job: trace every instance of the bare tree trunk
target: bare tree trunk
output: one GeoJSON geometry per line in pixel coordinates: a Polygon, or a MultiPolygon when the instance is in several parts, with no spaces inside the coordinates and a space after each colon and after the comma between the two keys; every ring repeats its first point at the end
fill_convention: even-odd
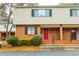
{"type": "Polygon", "coordinates": [[[5,5],[7,5],[9,6],[10,8],[11,6],[10,10],[9,15],[7,19],[6,30],[6,41],[8,39],[9,35],[10,34],[13,26],[13,23],[10,29],[10,33],[9,32],[9,28],[10,20],[12,12],[12,9],[11,11],[12,7],[12,5],[11,3],[10,7],[6,2],[5,4],[4,3],[1,7],[1,8],[5,8],[5,5]]]}
{"type": "Polygon", "coordinates": [[[13,23],[12,25],[9,32],[9,36],[11,36],[11,31],[13,27],[13,23]]]}
{"type": "Polygon", "coordinates": [[[11,10],[8,18],[7,21],[6,33],[6,38],[7,40],[9,36],[9,32],[8,34],[9,30],[8,28],[9,26],[10,21],[10,17],[12,13],[11,10]]]}
{"type": "MultiPolygon", "coordinates": [[[[9,35],[9,28],[10,18],[12,13],[11,8],[9,14],[7,21],[6,33],[6,41],[8,39],[9,35]]],[[[12,9],[12,5],[11,3],[11,7],[12,9]]]]}

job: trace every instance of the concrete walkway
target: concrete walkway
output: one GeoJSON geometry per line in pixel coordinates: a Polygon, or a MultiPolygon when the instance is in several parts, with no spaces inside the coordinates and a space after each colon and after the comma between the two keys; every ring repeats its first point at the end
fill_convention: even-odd
{"type": "Polygon", "coordinates": [[[20,52],[22,51],[14,52],[0,52],[0,56],[79,56],[79,51],[69,51],[65,50],[67,51],[46,51],[34,52],[20,52]]]}
{"type": "Polygon", "coordinates": [[[62,44],[64,45],[60,44],[61,45],[57,44],[53,44],[55,45],[42,45],[38,47],[30,46],[21,46],[13,47],[9,45],[4,45],[3,48],[0,48],[0,52],[17,52],[19,51],[24,52],[22,51],[26,52],[24,51],[30,51],[34,52],[35,50],[35,52],[40,51],[62,51],[66,50],[73,51],[79,51],[79,44],[62,44]]]}

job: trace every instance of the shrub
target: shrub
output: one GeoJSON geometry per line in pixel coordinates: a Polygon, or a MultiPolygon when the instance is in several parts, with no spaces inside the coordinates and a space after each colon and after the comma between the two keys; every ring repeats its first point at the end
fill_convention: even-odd
{"type": "Polygon", "coordinates": [[[21,40],[21,45],[24,46],[31,46],[31,40],[21,40]]]}
{"type": "Polygon", "coordinates": [[[7,40],[8,44],[11,44],[12,46],[16,46],[19,40],[17,40],[19,39],[13,36],[12,36],[8,38],[10,39],[7,40]]]}
{"type": "Polygon", "coordinates": [[[31,40],[19,40],[17,44],[17,46],[31,46],[31,40]]]}
{"type": "Polygon", "coordinates": [[[23,46],[21,45],[21,41],[20,39],[16,45],[17,46],[23,46]]]}
{"type": "Polygon", "coordinates": [[[31,41],[33,46],[39,46],[41,44],[42,40],[43,39],[39,36],[34,36],[31,41]]]}

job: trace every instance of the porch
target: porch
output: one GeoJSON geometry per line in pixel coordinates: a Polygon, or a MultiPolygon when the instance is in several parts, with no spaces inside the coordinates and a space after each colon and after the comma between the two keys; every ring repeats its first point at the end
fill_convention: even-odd
{"type": "Polygon", "coordinates": [[[56,27],[58,26],[54,27],[53,26],[51,27],[47,26],[49,27],[45,26],[47,27],[42,27],[41,30],[43,42],[43,44],[79,44],[79,27],[73,26],[68,26],[64,25],[66,26],[60,25],[61,26],[56,27]]]}
{"type": "MultiPolygon", "coordinates": [[[[0,40],[4,41],[6,38],[6,32],[0,32],[0,40]]],[[[13,32],[11,32],[11,36],[15,36],[15,33],[13,32]]]]}

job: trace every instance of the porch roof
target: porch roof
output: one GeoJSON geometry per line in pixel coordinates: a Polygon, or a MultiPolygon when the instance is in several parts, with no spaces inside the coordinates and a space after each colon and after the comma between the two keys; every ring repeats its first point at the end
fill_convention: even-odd
{"type": "Polygon", "coordinates": [[[56,19],[39,19],[41,20],[37,19],[30,19],[26,20],[21,20],[17,21],[19,20],[14,21],[14,24],[17,25],[33,25],[31,24],[36,25],[42,25],[42,24],[46,25],[47,23],[47,25],[52,24],[79,24],[79,19],[58,19],[60,20],[56,19]]]}
{"type": "MultiPolygon", "coordinates": [[[[57,28],[61,26],[60,24],[52,24],[54,25],[51,24],[49,25],[41,25],[41,28],[57,28]]],[[[63,24],[62,27],[67,28],[79,28],[79,24],[63,24]]]]}

